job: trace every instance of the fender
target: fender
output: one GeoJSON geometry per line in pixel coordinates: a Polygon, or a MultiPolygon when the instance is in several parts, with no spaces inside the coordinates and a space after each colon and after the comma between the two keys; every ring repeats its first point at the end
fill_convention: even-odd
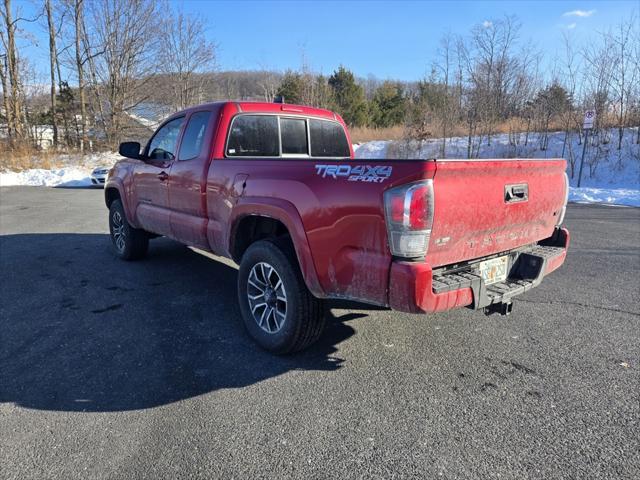
{"type": "Polygon", "coordinates": [[[120,177],[114,176],[109,178],[105,184],[104,191],[105,199],[105,203],[108,207],[108,199],[107,195],[109,189],[115,189],[118,191],[125,213],[126,218],[129,224],[135,228],[139,228],[139,226],[135,220],[135,215],[131,212],[130,203],[130,196],[125,193],[126,191],[123,180],[120,177]]]}
{"type": "Polygon", "coordinates": [[[227,255],[231,258],[231,242],[234,237],[236,228],[242,218],[253,215],[272,218],[281,221],[290,233],[297,257],[305,283],[313,295],[319,298],[325,298],[326,294],[320,285],[315,268],[311,252],[301,218],[297,210],[293,204],[285,200],[271,197],[241,197],[233,209],[230,216],[227,229],[225,233],[224,245],[226,245],[227,255]]]}

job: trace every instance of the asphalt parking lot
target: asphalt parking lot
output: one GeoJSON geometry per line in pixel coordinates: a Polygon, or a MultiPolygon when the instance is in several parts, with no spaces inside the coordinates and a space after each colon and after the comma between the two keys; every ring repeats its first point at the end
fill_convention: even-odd
{"type": "Polygon", "coordinates": [[[640,209],[570,205],[566,222],[573,235],[567,263],[535,290],[517,299],[511,317],[487,316],[464,309],[430,317],[404,314],[347,303],[331,303],[329,327],[319,343],[308,351],[289,357],[273,357],[255,346],[241,328],[235,290],[236,270],[232,264],[213,260],[166,239],[153,240],[148,258],[138,263],[121,263],[111,253],[102,190],[5,187],[0,190],[0,478],[405,478],[640,478],[640,209]]]}

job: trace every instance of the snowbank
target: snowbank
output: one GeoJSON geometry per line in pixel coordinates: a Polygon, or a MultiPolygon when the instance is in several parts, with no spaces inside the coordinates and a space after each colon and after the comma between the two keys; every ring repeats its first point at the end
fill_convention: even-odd
{"type": "MultiPolygon", "coordinates": [[[[626,130],[622,148],[618,151],[616,142],[617,132],[611,132],[612,141],[608,144],[590,145],[587,151],[580,189],[576,187],[582,146],[578,144],[578,138],[576,134],[565,143],[565,132],[549,133],[548,149],[539,150],[540,134],[530,133],[527,145],[523,144],[523,133],[519,139],[519,144],[515,146],[510,143],[508,134],[504,134],[493,136],[489,146],[485,138],[479,148],[479,158],[562,158],[564,149],[564,158],[573,159],[575,169],[572,176],[570,162],[567,168],[571,186],[569,200],[574,202],[597,203],[640,206],[640,145],[635,143],[635,130],[626,130]]],[[[355,152],[356,159],[406,158],[411,159],[442,158],[440,154],[442,145],[442,139],[434,139],[422,142],[412,141],[372,141],[360,145],[355,152]]],[[[445,158],[467,158],[467,147],[468,139],[464,137],[455,137],[447,141],[445,158]]],[[[478,139],[474,138],[472,143],[477,144],[478,139]]]]}
{"type": "Polygon", "coordinates": [[[357,150],[354,144],[354,150],[356,158],[371,159],[378,159],[389,158],[385,155],[390,144],[395,143],[391,141],[371,141],[358,145],[357,150]]]}
{"type": "Polygon", "coordinates": [[[31,169],[20,172],[4,172],[0,173],[0,187],[21,185],[34,186],[47,186],[51,187],[60,186],[70,187],[91,186],[90,174],[92,169],[72,168],[63,168],[54,170],[36,169],[31,169]]]}
{"type": "Polygon", "coordinates": [[[99,167],[110,168],[122,157],[118,154],[113,152],[104,152],[82,156],[75,154],[62,154],[50,160],[59,168],[49,169],[30,169],[18,172],[6,171],[0,173],[0,187],[9,186],[37,186],[60,187],[83,187],[92,185],[90,178],[93,169],[99,167]]]}
{"type": "Polygon", "coordinates": [[[577,203],[593,203],[619,205],[632,206],[640,206],[640,190],[636,189],[617,189],[595,188],[583,187],[579,188],[570,186],[569,201],[577,203]]]}

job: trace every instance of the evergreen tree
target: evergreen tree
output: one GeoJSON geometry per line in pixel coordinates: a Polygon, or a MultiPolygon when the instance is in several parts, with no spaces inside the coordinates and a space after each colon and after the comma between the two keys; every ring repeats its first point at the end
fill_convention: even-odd
{"type": "Polygon", "coordinates": [[[551,116],[556,115],[571,108],[572,102],[571,96],[564,87],[555,81],[546,88],[538,92],[537,96],[534,100],[534,104],[540,108],[551,116]]]}
{"type": "Polygon", "coordinates": [[[357,84],[353,73],[342,66],[340,66],[338,70],[333,73],[328,82],[332,90],[336,108],[345,121],[350,126],[362,126],[366,124],[368,111],[363,87],[357,84]]]}
{"type": "Polygon", "coordinates": [[[370,107],[370,119],[374,127],[390,127],[402,123],[405,114],[406,106],[406,100],[404,96],[403,88],[401,84],[396,82],[385,81],[381,86],[376,89],[370,107]]]}
{"type": "Polygon", "coordinates": [[[299,104],[303,103],[303,94],[305,86],[304,84],[304,80],[300,74],[289,70],[286,72],[278,89],[276,95],[283,97],[286,103],[295,104],[299,104]]]}

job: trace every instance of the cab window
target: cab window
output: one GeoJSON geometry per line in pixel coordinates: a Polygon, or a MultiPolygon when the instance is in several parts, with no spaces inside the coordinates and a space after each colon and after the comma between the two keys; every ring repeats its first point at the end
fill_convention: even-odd
{"type": "Polygon", "coordinates": [[[201,154],[204,142],[206,130],[211,116],[211,112],[207,111],[193,113],[191,116],[186,127],[181,143],[178,158],[180,160],[189,160],[197,157],[201,154]]]}
{"type": "Polygon", "coordinates": [[[235,118],[232,123],[226,150],[226,155],[230,157],[275,157],[280,156],[278,128],[278,117],[271,115],[242,115],[235,118]]]}
{"type": "Polygon", "coordinates": [[[310,119],[309,121],[311,152],[311,157],[350,157],[350,151],[344,128],[340,123],[322,120],[310,119]]]}
{"type": "Polygon", "coordinates": [[[298,118],[281,118],[280,122],[282,149],[282,155],[308,155],[308,148],[306,120],[298,118]]]}
{"type": "Polygon", "coordinates": [[[172,160],[175,158],[175,154],[177,142],[182,125],[184,121],[184,117],[179,117],[168,122],[164,125],[156,132],[151,141],[148,150],[148,158],[154,160],[172,160]]]}

